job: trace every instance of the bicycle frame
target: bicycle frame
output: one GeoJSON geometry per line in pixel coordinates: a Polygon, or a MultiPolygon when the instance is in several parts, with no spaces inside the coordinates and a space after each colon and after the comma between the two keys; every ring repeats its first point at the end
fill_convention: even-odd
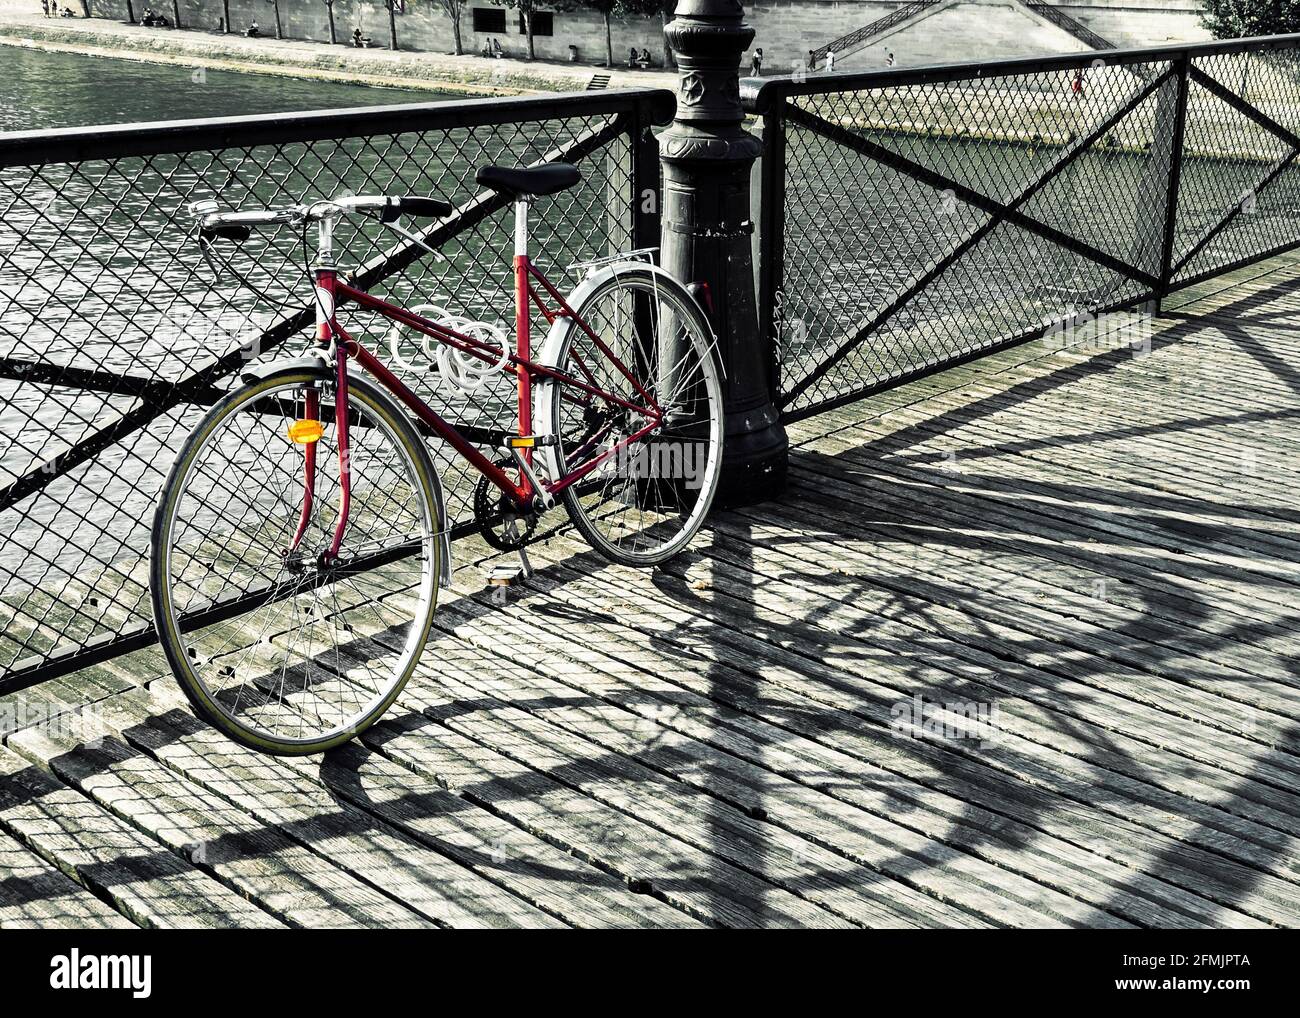
{"type": "MultiPolygon", "coordinates": [[[[317,345],[323,349],[335,346],[335,414],[341,485],[340,511],[327,559],[337,560],[348,518],[350,499],[348,392],[348,358],[353,360],[499,489],[522,512],[549,505],[554,496],[584,478],[627,447],[655,432],[663,423],[663,410],[598,334],[576,314],[558,290],[531,261],[527,248],[527,201],[516,202],[516,249],[513,263],[515,310],[515,348],[501,369],[517,376],[517,437],[508,443],[521,464],[519,483],[434,410],[375,355],[359,343],[338,323],[338,307],[350,303],[494,365],[501,360],[501,351],[477,339],[346,284],[333,266],[321,265],[312,270],[317,290],[317,345]],[[533,384],[540,380],[562,385],[644,417],[646,422],[617,443],[571,467],[563,477],[534,483],[532,452],[536,444],[532,418],[533,384]],[[583,378],[532,360],[530,331],[534,306],[550,324],[561,318],[572,319],[610,364],[630,383],[646,404],[640,405],[603,389],[579,355],[574,357],[583,378]],[[549,308],[544,295],[558,306],[549,308]]],[[[301,520],[289,552],[296,549],[305,533],[314,496],[315,444],[306,445],[304,496],[301,520]]],[[[319,399],[309,396],[305,408],[309,420],[319,413],[319,399]]],[[[322,230],[322,254],[329,254],[328,230],[322,230]]],[[[584,452],[599,440],[593,436],[578,450],[584,452]]]]}

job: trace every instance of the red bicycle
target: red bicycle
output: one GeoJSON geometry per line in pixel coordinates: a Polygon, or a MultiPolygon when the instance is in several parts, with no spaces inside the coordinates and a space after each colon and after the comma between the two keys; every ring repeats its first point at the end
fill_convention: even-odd
{"type": "Polygon", "coordinates": [[[154,521],[150,584],[156,626],[167,660],[197,712],[234,739],[259,750],[285,754],[317,753],[350,739],[384,714],[413,672],[429,637],[438,589],[450,573],[450,550],[442,487],[426,439],[440,439],[439,456],[460,455],[482,475],[473,500],[480,525],[493,545],[522,552],[541,515],[561,501],[576,528],[596,550],[616,562],[650,567],[685,548],[705,518],[716,488],[723,438],[721,393],[712,332],[692,292],[638,252],[588,263],[581,285],[566,298],[529,259],[528,211],[534,199],[576,185],[580,173],[567,163],[526,168],[483,167],[477,182],[515,200],[514,347],[503,329],[434,309],[405,309],[348,284],[334,261],[334,227],[344,217],[370,217],[424,248],[423,240],[395,223],[401,215],[446,218],[453,206],[425,197],[349,196],[276,210],[202,211],[198,235],[206,255],[214,239],[247,240],[254,226],[295,226],[316,228],[316,257],[306,265],[317,320],[314,341],[301,356],[256,367],[208,412],[184,443],[161,491],[154,521]],[[340,323],[340,312],[349,306],[370,311],[419,336],[429,363],[399,366],[428,372],[439,384],[462,392],[509,374],[516,421],[496,462],[435,411],[340,323]],[[529,348],[533,309],[550,325],[538,354],[529,348]]]}

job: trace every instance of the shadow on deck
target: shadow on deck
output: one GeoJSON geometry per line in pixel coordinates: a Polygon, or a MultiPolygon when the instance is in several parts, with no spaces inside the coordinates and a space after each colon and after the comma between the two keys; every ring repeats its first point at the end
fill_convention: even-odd
{"type": "Polygon", "coordinates": [[[503,607],[485,594],[481,569],[463,565],[421,670],[391,716],[355,744],[318,759],[276,761],[241,750],[194,722],[152,650],[17,695],[67,719],[10,731],[0,752],[0,925],[349,925],[1296,926],[1300,921],[1299,685],[1300,500],[1294,422],[1300,415],[1300,263],[1282,258],[1182,294],[1156,323],[1149,350],[1018,347],[799,424],[788,495],[779,503],[719,515],[694,552],[654,574],[612,567],[563,535],[537,548],[538,576],[503,607]]]}

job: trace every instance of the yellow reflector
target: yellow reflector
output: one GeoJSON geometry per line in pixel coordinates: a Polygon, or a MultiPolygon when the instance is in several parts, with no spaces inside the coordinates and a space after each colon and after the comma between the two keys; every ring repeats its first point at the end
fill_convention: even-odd
{"type": "Polygon", "coordinates": [[[516,448],[532,448],[535,444],[535,438],[532,436],[512,436],[509,440],[510,446],[516,448]]]}
{"type": "Polygon", "coordinates": [[[300,419],[292,423],[288,429],[288,437],[296,444],[309,444],[317,441],[323,436],[323,426],[319,420],[300,419]]]}

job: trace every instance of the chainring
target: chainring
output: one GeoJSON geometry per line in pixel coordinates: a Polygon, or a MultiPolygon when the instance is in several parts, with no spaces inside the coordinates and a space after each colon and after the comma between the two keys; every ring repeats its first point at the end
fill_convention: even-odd
{"type": "MultiPolygon", "coordinates": [[[[475,521],[479,531],[487,543],[495,549],[506,552],[515,551],[529,544],[535,532],[537,523],[536,513],[521,514],[503,493],[484,476],[480,476],[474,490],[474,505],[475,521]],[[511,519],[514,524],[513,533],[508,523],[511,519]]],[[[508,457],[496,462],[497,466],[507,470],[514,466],[514,460],[508,457]]]]}

